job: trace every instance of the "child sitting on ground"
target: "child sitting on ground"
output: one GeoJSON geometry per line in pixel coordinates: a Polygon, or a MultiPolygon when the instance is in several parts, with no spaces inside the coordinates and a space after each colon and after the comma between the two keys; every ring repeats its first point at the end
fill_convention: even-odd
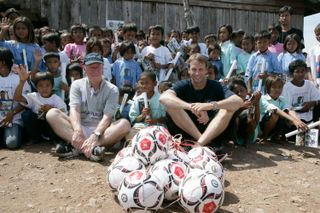
{"type": "Polygon", "coordinates": [[[51,73],[47,72],[39,72],[35,74],[34,82],[38,92],[29,93],[26,95],[22,95],[22,89],[30,74],[22,67],[19,71],[19,75],[20,81],[15,91],[14,96],[14,100],[19,102],[32,111],[26,110],[22,115],[22,117],[26,131],[30,137],[32,139],[37,141],[42,139],[53,140],[58,139],[47,122],[46,119],[46,114],[50,109],[55,108],[59,109],[62,111],[66,112],[66,105],[62,99],[53,93],[54,79],[51,73]]]}
{"type": "Polygon", "coordinates": [[[239,110],[235,112],[236,118],[235,123],[236,121],[236,127],[237,143],[241,145],[247,146],[247,145],[256,141],[258,133],[258,128],[256,128],[259,122],[260,118],[260,113],[259,104],[261,96],[261,92],[259,91],[255,92],[252,96],[249,96],[245,82],[241,77],[232,77],[229,85],[229,89],[237,95],[242,98],[244,102],[243,106],[239,110]]]}
{"type": "Polygon", "coordinates": [[[128,86],[125,86],[119,89],[119,107],[115,116],[116,119],[124,118],[130,121],[129,114],[130,108],[132,104],[132,99],[135,93],[135,91],[132,87],[128,86]],[[125,94],[127,94],[128,95],[122,110],[122,112],[120,112],[120,108],[125,94]]]}
{"type": "Polygon", "coordinates": [[[261,139],[260,143],[265,143],[268,137],[273,136],[274,140],[279,140],[283,133],[288,132],[289,128],[292,124],[298,129],[304,131],[308,131],[308,126],[302,121],[299,118],[294,111],[290,110],[290,106],[284,97],[280,96],[282,92],[283,88],[283,82],[280,76],[275,75],[271,75],[266,78],[265,84],[265,92],[266,94],[261,97],[260,106],[260,127],[262,132],[261,139]]]}

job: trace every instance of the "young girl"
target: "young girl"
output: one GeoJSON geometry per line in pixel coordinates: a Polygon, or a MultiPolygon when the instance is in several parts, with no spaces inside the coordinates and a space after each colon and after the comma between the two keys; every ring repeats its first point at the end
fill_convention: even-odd
{"type": "Polygon", "coordinates": [[[108,60],[111,65],[112,61],[112,57],[111,48],[112,43],[111,40],[110,40],[106,38],[101,38],[103,39],[100,39],[101,44],[102,42],[103,54],[102,53],[103,58],[109,59],[108,60]]]}
{"type": "MultiPolygon", "coordinates": [[[[3,19],[1,23],[0,42],[0,47],[4,47],[9,49],[13,54],[15,64],[24,64],[23,53],[23,49],[27,50],[26,51],[26,56],[28,68],[30,71],[33,67],[35,62],[33,55],[34,50],[42,51],[40,47],[36,42],[35,38],[34,29],[31,21],[26,17],[19,17],[14,20],[13,29],[16,40],[3,41],[4,37],[9,29],[9,22],[7,19],[3,19]]],[[[44,66],[40,64],[38,68],[41,72],[45,70],[44,66]]]]}
{"type": "Polygon", "coordinates": [[[24,104],[23,105],[31,110],[27,110],[23,113],[22,118],[25,125],[26,131],[32,140],[53,139],[58,139],[55,135],[45,118],[46,113],[53,108],[57,108],[62,111],[66,112],[66,106],[63,100],[59,97],[53,93],[54,80],[52,75],[48,72],[41,72],[36,73],[34,82],[38,92],[30,93],[26,95],[22,95],[22,88],[25,83],[29,77],[29,74],[23,67],[18,71],[20,80],[16,90],[14,94],[14,100],[19,102],[24,104]]]}
{"type": "Polygon", "coordinates": [[[114,82],[117,87],[120,88],[125,86],[129,86],[133,88],[135,88],[138,80],[139,80],[141,73],[141,69],[139,65],[133,58],[136,53],[135,50],[136,50],[135,45],[131,42],[122,42],[121,46],[120,47],[120,52],[121,58],[117,59],[114,63],[112,67],[112,74],[114,78],[114,82]]]}
{"type": "Polygon", "coordinates": [[[241,42],[241,46],[243,50],[238,56],[237,59],[237,74],[244,75],[246,71],[247,66],[249,59],[253,53],[254,51],[254,37],[250,35],[244,35],[244,36],[241,42]]]}
{"type": "MultiPolygon", "coordinates": [[[[103,55],[103,46],[101,41],[94,37],[88,40],[86,46],[86,54],[93,53],[91,52],[97,53],[101,55],[103,55]]],[[[111,81],[112,77],[111,72],[111,65],[106,57],[105,59],[104,57],[104,64],[103,68],[104,74],[104,78],[109,81],[111,81]]]]}
{"type": "Polygon", "coordinates": [[[66,45],[70,43],[72,43],[72,37],[70,33],[68,32],[63,32],[60,36],[61,41],[61,45],[59,49],[61,51],[63,51],[66,45]]]}
{"type": "Polygon", "coordinates": [[[249,96],[247,88],[244,79],[237,77],[233,77],[229,85],[229,89],[237,95],[242,98],[244,102],[243,107],[239,109],[236,113],[236,118],[235,123],[236,121],[237,137],[237,143],[247,146],[247,145],[256,141],[258,133],[258,128],[256,128],[260,119],[260,113],[259,104],[261,96],[261,92],[257,91],[251,96],[249,96]]]}
{"type": "Polygon", "coordinates": [[[78,61],[79,63],[83,63],[83,59],[86,51],[86,46],[84,42],[84,40],[86,33],[85,28],[80,24],[76,24],[71,27],[71,35],[74,43],[70,43],[65,46],[64,49],[65,52],[71,61],[71,62],[78,61]]]}
{"type": "MultiPolygon", "coordinates": [[[[16,74],[11,71],[13,63],[13,55],[9,49],[0,48],[0,89],[1,93],[0,100],[1,105],[0,110],[0,146],[4,146],[10,149],[15,149],[20,147],[22,142],[21,138],[22,130],[22,125],[21,112],[24,108],[17,103],[18,102],[13,102],[13,96],[19,82],[19,78],[16,74]]],[[[29,84],[26,83],[21,86],[21,93],[25,94],[31,91],[29,84]]]]}
{"type": "Polygon", "coordinates": [[[284,52],[279,55],[278,57],[279,65],[280,65],[282,74],[286,76],[284,77],[288,77],[289,75],[289,68],[288,70],[289,65],[291,62],[299,59],[305,61],[305,58],[301,51],[301,41],[300,37],[296,34],[291,34],[287,36],[284,42],[284,52]]]}
{"type": "Polygon", "coordinates": [[[236,58],[235,46],[230,40],[232,33],[232,27],[229,25],[223,25],[219,27],[219,32],[218,36],[220,43],[222,55],[221,53],[221,59],[223,66],[223,72],[224,76],[226,76],[230,69],[232,63],[236,58]]]}
{"type": "MultiPolygon", "coordinates": [[[[287,132],[289,127],[288,125],[292,124],[298,129],[304,131],[309,130],[307,126],[304,122],[299,119],[294,111],[290,110],[290,106],[284,97],[280,96],[282,92],[283,88],[283,81],[279,76],[275,75],[271,75],[266,78],[265,85],[265,89],[266,95],[261,96],[260,107],[260,116],[261,120],[260,122],[260,126],[262,133],[261,138],[262,138],[261,142],[264,143],[266,142],[268,137],[273,135],[280,136],[282,134],[287,132]]],[[[274,137],[277,139],[280,137],[274,137]]]]}
{"type": "Polygon", "coordinates": [[[268,31],[271,35],[269,47],[269,51],[277,55],[277,56],[281,53],[283,52],[283,44],[278,42],[279,37],[281,32],[280,33],[280,29],[273,24],[272,24],[268,26],[268,31]]]}

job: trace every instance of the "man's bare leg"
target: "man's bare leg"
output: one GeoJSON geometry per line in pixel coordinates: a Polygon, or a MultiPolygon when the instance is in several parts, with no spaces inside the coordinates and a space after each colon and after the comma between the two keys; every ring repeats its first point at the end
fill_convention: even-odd
{"type": "Polygon", "coordinates": [[[214,138],[218,137],[227,127],[234,113],[233,111],[229,111],[222,109],[220,109],[216,116],[213,118],[204,132],[198,140],[198,143],[202,145],[206,145],[211,142],[214,138]]]}
{"type": "Polygon", "coordinates": [[[47,122],[48,122],[53,130],[58,136],[64,140],[69,143],[71,143],[74,130],[73,129],[68,116],[64,113],[58,109],[52,109],[47,112],[46,117],[47,122]]]}
{"type": "Polygon", "coordinates": [[[99,145],[102,146],[111,146],[118,142],[128,134],[131,128],[131,126],[128,120],[124,119],[121,119],[116,121],[109,126],[104,133],[102,138],[99,141],[99,145]]]}
{"type": "Polygon", "coordinates": [[[201,134],[187,113],[182,109],[171,109],[167,108],[167,111],[172,119],[176,125],[187,133],[191,136],[196,140],[197,140],[200,138],[201,134]]]}

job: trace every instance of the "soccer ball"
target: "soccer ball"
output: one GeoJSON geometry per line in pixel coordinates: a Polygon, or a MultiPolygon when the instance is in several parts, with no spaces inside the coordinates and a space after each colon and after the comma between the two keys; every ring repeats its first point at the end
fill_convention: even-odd
{"type": "Polygon", "coordinates": [[[179,190],[180,203],[187,211],[193,213],[197,212],[202,212],[207,213],[216,212],[223,202],[224,194],[224,189],[220,181],[213,173],[202,170],[194,169],[189,173],[181,184],[179,190]]]}
{"type": "Polygon", "coordinates": [[[153,164],[159,160],[167,158],[168,143],[164,140],[163,141],[156,138],[160,138],[160,133],[158,133],[150,128],[146,128],[141,130],[134,136],[132,140],[133,156],[140,160],[146,165],[153,164]]]}
{"type": "Polygon", "coordinates": [[[142,133],[145,132],[151,133],[154,136],[157,141],[158,146],[161,150],[166,151],[170,148],[170,145],[173,141],[173,137],[172,137],[167,129],[161,126],[150,126],[148,127],[139,131],[142,133]]]}
{"type": "Polygon", "coordinates": [[[170,149],[168,152],[168,158],[174,160],[176,160],[182,162],[187,165],[189,164],[190,159],[186,153],[178,150],[176,149],[170,149]]]}
{"type": "Polygon", "coordinates": [[[113,162],[116,162],[125,157],[128,157],[133,155],[132,147],[126,147],[122,149],[117,153],[117,155],[115,157],[113,162]]]}
{"type": "Polygon", "coordinates": [[[219,161],[216,161],[211,158],[207,157],[202,157],[204,158],[199,157],[195,159],[194,159],[189,162],[189,169],[199,169],[207,171],[213,173],[221,182],[224,186],[224,171],[223,167],[219,161]]]}
{"type": "Polygon", "coordinates": [[[190,160],[193,160],[197,158],[201,158],[199,157],[202,156],[206,158],[207,157],[212,159],[216,161],[218,161],[218,158],[214,151],[213,152],[210,148],[206,147],[199,147],[201,146],[193,148],[188,152],[188,158],[189,156],[190,160]]]}
{"type": "Polygon", "coordinates": [[[118,198],[120,204],[124,209],[125,211],[130,212],[134,212],[139,211],[143,212],[148,211],[154,211],[158,210],[161,206],[163,202],[164,196],[164,192],[162,187],[158,184],[156,179],[151,176],[144,170],[137,170],[128,174],[127,176],[119,187],[118,198]]]}
{"type": "Polygon", "coordinates": [[[154,164],[149,170],[149,174],[157,179],[158,179],[158,181],[164,189],[165,195],[165,199],[168,200],[174,200],[178,198],[179,185],[185,177],[187,173],[187,167],[184,163],[177,161],[169,159],[165,159],[167,160],[162,160],[154,164]]]}
{"type": "Polygon", "coordinates": [[[107,181],[112,189],[117,189],[120,185],[126,176],[131,172],[135,170],[145,170],[145,167],[143,163],[137,159],[129,156],[130,157],[125,157],[113,162],[109,167],[107,171],[106,178],[107,181]]]}

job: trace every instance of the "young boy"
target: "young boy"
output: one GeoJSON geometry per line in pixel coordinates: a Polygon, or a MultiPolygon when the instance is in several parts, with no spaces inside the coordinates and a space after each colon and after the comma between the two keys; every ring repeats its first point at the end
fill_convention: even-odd
{"type": "Polygon", "coordinates": [[[113,75],[115,85],[119,88],[126,86],[131,86],[129,87],[135,88],[138,80],[140,78],[141,70],[140,66],[139,65],[133,58],[136,52],[135,51],[135,45],[131,42],[122,42],[120,49],[120,54],[122,58],[117,59],[114,63],[112,67],[112,77],[113,75]]]}
{"type": "MultiPolygon", "coordinates": [[[[47,52],[43,57],[43,59],[47,68],[48,72],[51,73],[54,79],[54,83],[53,88],[54,93],[60,97],[62,97],[62,90],[63,90],[68,93],[69,89],[69,88],[66,82],[64,82],[65,76],[63,78],[60,68],[61,63],[60,62],[60,57],[59,53],[55,52],[47,52]]],[[[41,60],[41,56],[39,57],[38,53],[34,53],[35,60],[35,64],[39,64],[41,60]]],[[[33,73],[31,78],[34,82],[35,81],[36,69],[31,72],[33,73]]]]}
{"type": "Polygon", "coordinates": [[[57,136],[53,132],[51,128],[47,122],[45,118],[47,113],[50,109],[55,108],[59,109],[62,111],[66,112],[66,106],[63,100],[52,92],[54,84],[54,80],[52,75],[48,72],[40,72],[36,73],[34,81],[36,87],[38,92],[29,93],[26,95],[22,95],[22,90],[23,86],[29,77],[29,74],[23,67],[19,72],[20,81],[14,94],[14,100],[24,104],[23,105],[31,110],[25,111],[22,115],[23,122],[25,127],[28,134],[33,140],[49,139],[57,139],[57,136]]]}
{"type": "Polygon", "coordinates": [[[153,69],[156,74],[158,81],[159,82],[163,81],[169,68],[173,67],[171,54],[168,48],[161,45],[160,43],[163,37],[164,30],[162,26],[158,25],[154,26],[149,27],[149,41],[150,45],[144,48],[141,54],[142,58],[147,58],[145,59],[150,60],[153,66],[153,69]]]}
{"type": "MultiPolygon", "coordinates": [[[[248,78],[247,86],[249,94],[257,90],[258,89],[259,79],[265,79],[269,74],[274,72],[276,73],[280,73],[280,68],[276,55],[268,50],[270,35],[267,31],[261,31],[255,35],[255,40],[257,51],[257,52],[250,56],[246,70],[245,76],[248,78]],[[262,65],[265,64],[264,70],[261,70],[262,65]],[[265,61],[265,63],[262,62],[265,61]]],[[[263,85],[261,91],[263,91],[263,85]]]]}
{"type": "Polygon", "coordinates": [[[135,99],[130,109],[129,116],[132,124],[137,124],[141,125],[145,127],[149,125],[165,125],[165,114],[166,116],[165,108],[159,101],[160,94],[153,89],[157,86],[156,75],[151,72],[142,72],[140,79],[140,83],[142,92],[146,92],[147,97],[149,106],[148,107],[144,106],[144,100],[142,95],[141,95],[135,99]]]}
{"type": "Polygon", "coordinates": [[[303,60],[296,60],[291,62],[289,66],[289,74],[293,77],[292,81],[285,83],[282,94],[292,108],[300,119],[307,123],[311,122],[313,119],[313,109],[318,101],[320,100],[320,93],[311,81],[305,80],[306,71],[307,65],[303,60]]]}
{"type": "Polygon", "coordinates": [[[219,44],[215,43],[214,45],[210,45],[208,46],[208,50],[209,62],[213,65],[215,65],[218,70],[218,76],[217,74],[216,78],[219,79],[223,77],[223,65],[220,59],[221,53],[221,49],[219,44]]]}
{"type": "Polygon", "coordinates": [[[205,43],[208,49],[209,45],[213,45],[217,43],[217,36],[214,34],[209,34],[204,37],[205,43]]]}
{"type": "Polygon", "coordinates": [[[70,61],[67,55],[64,51],[59,51],[59,49],[61,41],[60,36],[56,33],[48,33],[42,37],[43,48],[44,48],[46,52],[58,52],[60,56],[60,62],[66,64],[66,65],[70,63],[70,61]]]}
{"type": "Polygon", "coordinates": [[[199,42],[200,34],[200,28],[198,26],[194,26],[187,29],[187,31],[189,35],[189,40],[185,42],[184,41],[184,45],[189,46],[192,44],[198,44],[200,48],[200,53],[203,55],[207,56],[207,48],[206,44],[202,43],[199,42]]]}

